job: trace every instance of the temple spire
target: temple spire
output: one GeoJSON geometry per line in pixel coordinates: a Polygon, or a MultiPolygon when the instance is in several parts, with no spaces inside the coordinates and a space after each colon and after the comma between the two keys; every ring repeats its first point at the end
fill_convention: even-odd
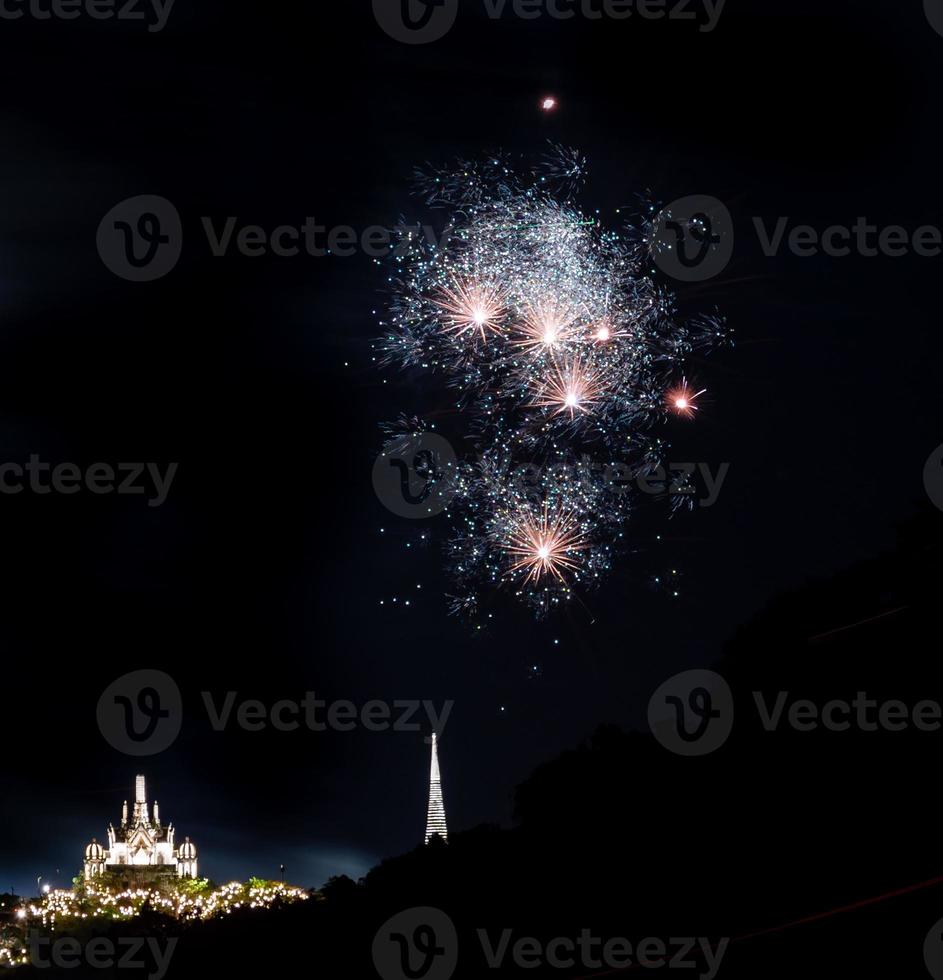
{"type": "Polygon", "coordinates": [[[432,739],[430,782],[426,832],[424,841],[427,845],[433,836],[438,835],[444,840],[448,839],[446,819],[441,783],[437,746],[437,736],[433,731],[432,739]]]}
{"type": "Polygon", "coordinates": [[[135,802],[133,814],[133,821],[134,825],[142,824],[149,824],[149,819],[146,796],[146,784],[144,775],[137,775],[135,786],[135,802]]]}

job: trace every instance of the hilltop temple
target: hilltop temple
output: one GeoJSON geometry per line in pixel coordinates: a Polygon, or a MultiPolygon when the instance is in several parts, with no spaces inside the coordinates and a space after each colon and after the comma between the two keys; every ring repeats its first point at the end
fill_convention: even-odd
{"type": "Polygon", "coordinates": [[[188,838],[177,848],[174,843],[175,830],[172,824],[162,825],[157,801],[150,810],[147,800],[144,775],[137,775],[134,809],[129,815],[128,802],[124,800],[120,828],[109,824],[107,849],[94,840],[86,847],[84,869],[86,881],[110,873],[115,873],[128,878],[197,878],[197,857],[195,845],[188,838]]]}

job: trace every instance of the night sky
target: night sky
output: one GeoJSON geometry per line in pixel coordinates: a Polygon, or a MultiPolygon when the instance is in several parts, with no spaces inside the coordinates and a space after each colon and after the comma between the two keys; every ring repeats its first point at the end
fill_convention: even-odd
{"type": "Polygon", "coordinates": [[[336,873],[354,876],[422,841],[428,772],[427,732],[213,732],[200,693],[276,702],[283,699],[455,701],[439,751],[450,830],[512,822],[513,789],[537,767],[607,723],[643,731],[650,693],[675,671],[715,663],[730,638],[774,597],[890,547],[897,526],[926,504],[923,464],[943,439],[939,407],[939,258],[764,256],[753,222],[811,224],[941,225],[939,114],[943,44],[917,0],[891,8],[877,0],[729,0],[713,32],[683,21],[486,18],[481,4],[463,0],[456,27],[439,42],[409,47],[383,34],[365,0],[338,4],[179,0],[161,33],[134,22],[0,20],[0,462],[180,464],[165,505],[151,508],[143,496],[0,494],[4,748],[0,890],[35,891],[36,878],[68,885],[92,836],[102,840],[141,771],[164,816],[199,845],[203,873],[219,881],[261,874],[315,887],[336,873]],[[737,231],[733,261],[717,279],[677,287],[681,303],[725,313],[736,343],[695,362],[697,381],[709,389],[696,422],[666,422],[672,459],[731,465],[716,506],[669,518],[669,508],[648,503],[629,528],[627,554],[585,605],[539,623],[507,596],[494,597],[486,631],[448,615],[441,548],[445,523],[400,520],[382,507],[370,481],[384,423],[405,412],[448,414],[452,400],[439,380],[378,368],[373,360],[385,275],[368,256],[213,257],[200,222],[300,226],[309,215],[328,228],[435,219],[410,192],[413,168],[501,150],[539,157],[548,139],[581,149],[592,173],[579,202],[608,222],[648,187],[662,201],[706,193],[727,203],[737,231]],[[183,731],[166,752],[138,760],[111,748],[95,723],[98,697],[119,675],[145,667],[169,672],[184,694],[183,731]],[[183,218],[184,250],[177,268],[155,283],[132,283],[112,275],[95,248],[99,222],[118,201],[146,193],[167,197],[183,218]],[[679,595],[655,585],[676,569],[679,595]],[[538,105],[551,92],[561,105],[548,115],[538,105]]]}

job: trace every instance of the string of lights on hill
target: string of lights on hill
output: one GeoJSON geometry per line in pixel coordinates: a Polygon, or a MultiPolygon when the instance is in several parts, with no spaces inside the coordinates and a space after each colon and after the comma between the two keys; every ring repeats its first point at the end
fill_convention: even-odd
{"type": "MultiPolygon", "coordinates": [[[[84,891],[54,890],[47,893],[39,904],[26,904],[15,910],[16,923],[26,929],[33,922],[40,922],[44,928],[54,931],[58,928],[68,929],[83,920],[129,921],[140,915],[144,909],[155,910],[183,922],[204,921],[228,915],[240,909],[272,909],[307,900],[311,897],[305,890],[279,882],[252,879],[247,883],[233,882],[214,889],[180,889],[170,892],[153,888],[130,888],[120,891],[91,883],[85,885],[84,891]]],[[[24,965],[29,962],[27,949],[0,945],[0,966],[24,965]]]]}

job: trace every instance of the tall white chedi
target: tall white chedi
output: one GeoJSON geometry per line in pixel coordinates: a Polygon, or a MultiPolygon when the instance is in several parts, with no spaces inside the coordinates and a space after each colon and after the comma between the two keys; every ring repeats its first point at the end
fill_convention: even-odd
{"type": "Polygon", "coordinates": [[[446,818],[441,783],[437,747],[437,736],[433,731],[432,741],[430,782],[425,843],[428,844],[433,835],[439,835],[444,841],[448,839],[446,818]]]}

